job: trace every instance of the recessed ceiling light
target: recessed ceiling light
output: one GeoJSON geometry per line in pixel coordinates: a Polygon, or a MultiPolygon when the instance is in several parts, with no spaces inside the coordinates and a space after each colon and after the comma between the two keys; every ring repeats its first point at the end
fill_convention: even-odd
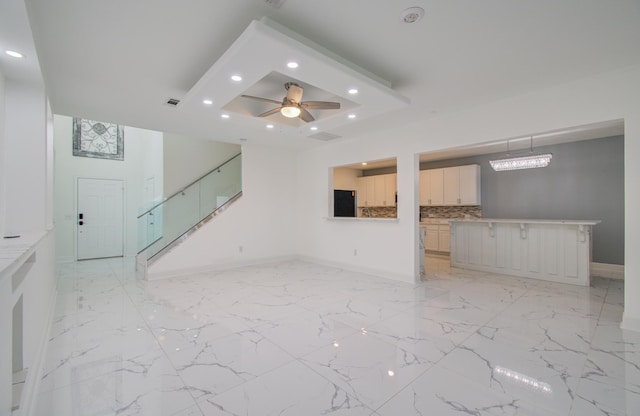
{"type": "Polygon", "coordinates": [[[5,53],[10,56],[16,58],[23,58],[26,56],[21,53],[11,50],[6,50],[5,53]]]}
{"type": "Polygon", "coordinates": [[[311,129],[310,130],[314,131],[318,130],[318,127],[317,126],[313,126],[309,128],[311,129]]]}
{"type": "Polygon", "coordinates": [[[366,166],[367,164],[367,162],[362,162],[361,164],[362,166],[366,166]]]}
{"type": "Polygon", "coordinates": [[[231,78],[232,81],[238,82],[242,81],[242,77],[239,75],[232,75],[231,78]]]}
{"type": "Polygon", "coordinates": [[[356,117],[356,115],[354,114],[349,114],[348,117],[350,119],[355,119],[356,117]]]}
{"type": "Polygon", "coordinates": [[[358,89],[354,88],[352,88],[348,90],[348,93],[353,95],[358,93],[358,89]]]}
{"type": "Polygon", "coordinates": [[[299,64],[298,63],[294,61],[291,61],[287,63],[287,67],[291,69],[295,69],[298,68],[299,64]]]}
{"type": "Polygon", "coordinates": [[[222,114],[221,117],[225,119],[229,119],[230,117],[230,115],[225,113],[226,114],[222,114]]]}
{"type": "Polygon", "coordinates": [[[272,124],[267,124],[266,127],[268,129],[273,129],[274,127],[274,125],[272,124]]]}
{"type": "Polygon", "coordinates": [[[204,99],[203,102],[203,104],[208,105],[212,105],[213,103],[213,101],[209,99],[204,99]]]}

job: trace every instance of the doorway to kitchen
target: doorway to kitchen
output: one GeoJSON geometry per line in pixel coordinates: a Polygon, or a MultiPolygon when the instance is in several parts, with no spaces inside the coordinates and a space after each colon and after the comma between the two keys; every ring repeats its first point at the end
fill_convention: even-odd
{"type": "Polygon", "coordinates": [[[124,226],[124,181],[120,180],[104,179],[78,178],[77,187],[77,259],[81,260],[112,257],[122,257],[124,250],[123,230],[124,226]]]}

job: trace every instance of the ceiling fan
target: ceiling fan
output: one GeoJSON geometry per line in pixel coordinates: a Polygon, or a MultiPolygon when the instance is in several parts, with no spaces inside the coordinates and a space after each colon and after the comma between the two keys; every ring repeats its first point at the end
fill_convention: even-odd
{"type": "Polygon", "coordinates": [[[247,95],[242,95],[242,97],[278,104],[280,106],[258,115],[257,117],[266,117],[279,112],[284,116],[290,118],[298,117],[306,122],[311,122],[316,119],[309,113],[308,109],[340,109],[340,102],[312,101],[301,101],[304,89],[294,82],[288,82],[284,84],[288,94],[283,98],[282,102],[275,100],[247,95]]]}

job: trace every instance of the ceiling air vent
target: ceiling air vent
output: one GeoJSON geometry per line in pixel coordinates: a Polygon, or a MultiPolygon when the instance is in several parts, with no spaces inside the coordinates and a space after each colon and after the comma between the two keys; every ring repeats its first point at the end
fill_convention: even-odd
{"type": "Polygon", "coordinates": [[[166,103],[169,105],[173,106],[177,106],[179,104],[180,100],[173,98],[169,98],[166,103]]]}
{"type": "Polygon", "coordinates": [[[341,136],[325,132],[321,132],[308,136],[308,137],[324,141],[329,141],[337,139],[343,137],[341,136]]]}
{"type": "Polygon", "coordinates": [[[265,3],[277,9],[281,7],[285,0],[265,0],[265,3]]]}

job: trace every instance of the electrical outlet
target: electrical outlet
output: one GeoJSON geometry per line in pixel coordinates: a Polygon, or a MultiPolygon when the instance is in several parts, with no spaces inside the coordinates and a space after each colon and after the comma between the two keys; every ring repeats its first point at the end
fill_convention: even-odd
{"type": "Polygon", "coordinates": [[[358,254],[358,250],[356,249],[354,249],[353,254],[355,256],[359,255],[358,254]]]}
{"type": "Polygon", "coordinates": [[[237,248],[239,249],[239,253],[242,253],[243,251],[243,246],[241,245],[237,248]]]}

